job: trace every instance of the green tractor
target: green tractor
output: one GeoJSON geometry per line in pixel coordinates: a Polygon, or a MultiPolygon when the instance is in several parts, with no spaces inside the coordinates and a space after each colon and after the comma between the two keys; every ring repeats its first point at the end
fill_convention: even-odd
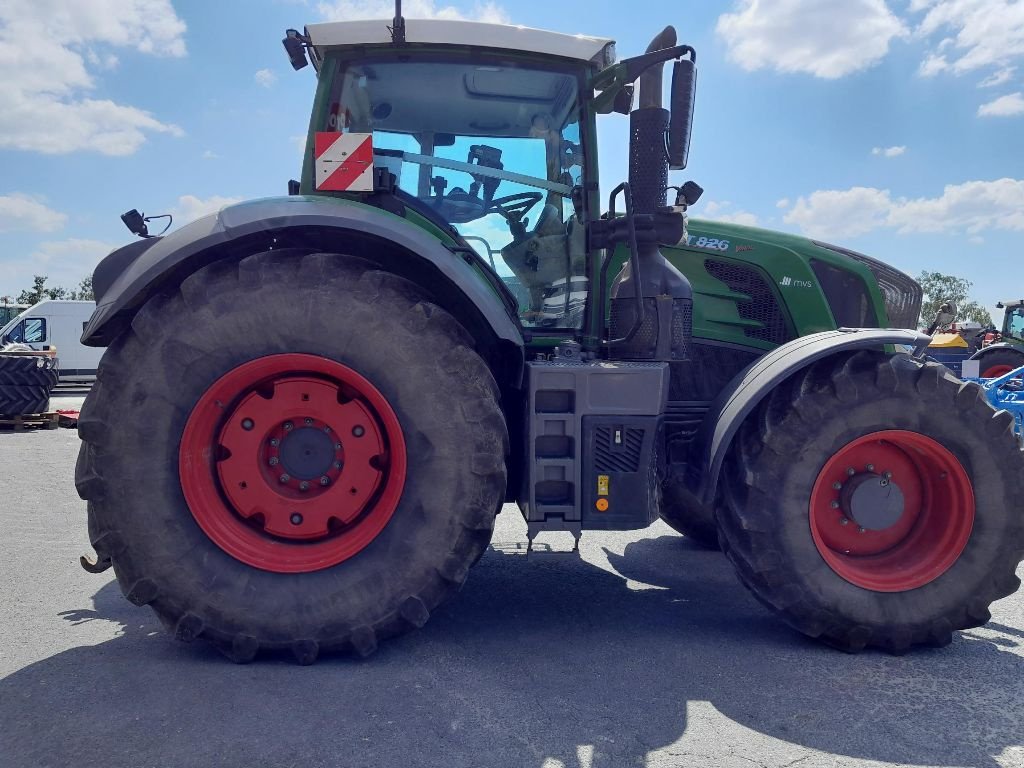
{"type": "Polygon", "coordinates": [[[1024,299],[1001,301],[996,306],[1005,311],[1001,331],[987,334],[982,349],[969,359],[979,361],[980,377],[985,378],[998,378],[1024,365],[1024,299]]]}
{"type": "MultiPolygon", "coordinates": [[[[82,340],[107,349],[78,426],[83,443],[75,476],[97,557],[82,562],[92,572],[112,567],[128,600],[152,607],[176,638],[209,640],[235,661],[249,661],[261,650],[282,650],[309,664],[324,650],[371,654],[382,639],[422,626],[483,555],[503,503],[518,503],[531,547],[538,534],[646,528],[662,514],[685,525],[711,512],[714,531],[746,587],[794,628],[847,651],[946,644],[955,630],[985,623],[990,603],[1015,591],[1024,541],[1022,466],[1009,417],[989,408],[980,391],[921,359],[928,336],[890,327],[915,321],[921,292],[906,276],[866,257],[796,238],[706,222],[687,233],[685,211],[700,195],[695,183],[669,186],[669,171],[686,167],[697,55],[667,27],[643,54],[617,62],[612,40],[481,23],[404,20],[399,10],[393,21],[326,23],[288,32],[284,44],[297,70],[311,61],[319,79],[302,175],[285,197],[235,204],[161,238],[147,236],[110,254],[93,274],[98,306],[82,340]],[[611,111],[630,115],[629,180],[600,196],[596,122],[611,111]],[[672,61],[671,109],[662,108],[662,69],[672,61]]],[[[126,223],[148,236],[138,213],[126,223]]]]}

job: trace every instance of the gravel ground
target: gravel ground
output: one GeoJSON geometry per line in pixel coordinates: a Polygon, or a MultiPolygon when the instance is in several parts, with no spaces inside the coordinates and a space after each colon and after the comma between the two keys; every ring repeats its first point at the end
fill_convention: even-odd
{"type": "Polygon", "coordinates": [[[149,610],[134,608],[123,599],[109,572],[95,577],[78,569],[77,556],[87,550],[84,507],[72,488],[77,435],[63,430],[0,435],[3,531],[10,545],[0,567],[0,766],[273,766],[434,766],[564,768],[652,766],[1024,766],[1024,594],[996,603],[991,625],[959,634],[950,647],[894,657],[872,652],[850,657],[818,646],[782,626],[739,585],[722,555],[696,549],[660,523],[645,532],[585,535],[581,558],[524,556],[525,527],[513,507],[500,516],[493,547],[474,570],[464,590],[420,631],[387,644],[367,661],[330,657],[309,668],[272,657],[247,666],[233,666],[202,643],[180,644],[167,637],[149,610]]]}

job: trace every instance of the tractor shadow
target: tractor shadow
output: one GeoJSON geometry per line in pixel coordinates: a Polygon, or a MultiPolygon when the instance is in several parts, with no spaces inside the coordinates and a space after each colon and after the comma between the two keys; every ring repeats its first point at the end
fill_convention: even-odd
{"type": "MultiPolygon", "coordinates": [[[[81,622],[114,622],[122,633],[111,640],[58,653],[0,680],[0,766],[70,765],[85,761],[108,766],[170,765],[423,766],[622,768],[646,765],[648,752],[669,747],[679,765],[784,763],[803,747],[841,756],[914,765],[992,766],[1004,748],[1021,744],[1024,718],[1024,632],[1000,625],[959,634],[951,647],[897,658],[872,652],[852,657],[816,645],[782,626],[745,592],[720,554],[698,550],[676,535],[630,543],[621,555],[591,545],[585,556],[610,567],[562,557],[523,557],[519,545],[496,543],[473,572],[465,588],[420,631],[387,644],[367,661],[330,657],[307,669],[275,657],[244,666],[231,665],[203,643],[181,644],[169,639],[150,612],[132,607],[110,581],[94,595],[92,603],[61,614],[70,627],[81,622]]],[[[835,762],[824,755],[810,756],[806,766],[835,762]]]]}

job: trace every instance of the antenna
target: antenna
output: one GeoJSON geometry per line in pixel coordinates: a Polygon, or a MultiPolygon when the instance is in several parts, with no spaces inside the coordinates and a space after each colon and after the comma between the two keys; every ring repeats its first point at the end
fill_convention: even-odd
{"type": "Polygon", "coordinates": [[[401,8],[401,0],[395,0],[395,15],[392,26],[390,29],[392,36],[392,42],[395,44],[404,44],[406,41],[405,22],[401,8]]]}

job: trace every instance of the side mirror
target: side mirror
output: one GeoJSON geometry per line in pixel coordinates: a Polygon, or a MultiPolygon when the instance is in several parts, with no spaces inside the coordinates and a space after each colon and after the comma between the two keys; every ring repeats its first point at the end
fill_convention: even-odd
{"type": "Polygon", "coordinates": [[[669,128],[668,147],[670,170],[684,170],[687,164],[695,99],[696,79],[696,65],[694,60],[682,59],[674,63],[671,90],[671,115],[669,128]]]}
{"type": "Polygon", "coordinates": [[[306,54],[305,45],[307,41],[296,29],[287,29],[286,36],[282,41],[288,55],[293,69],[300,70],[309,64],[306,54]]]}
{"type": "Polygon", "coordinates": [[[148,229],[143,214],[139,213],[135,208],[121,215],[122,220],[126,226],[132,233],[144,238],[149,236],[148,229]]]}

